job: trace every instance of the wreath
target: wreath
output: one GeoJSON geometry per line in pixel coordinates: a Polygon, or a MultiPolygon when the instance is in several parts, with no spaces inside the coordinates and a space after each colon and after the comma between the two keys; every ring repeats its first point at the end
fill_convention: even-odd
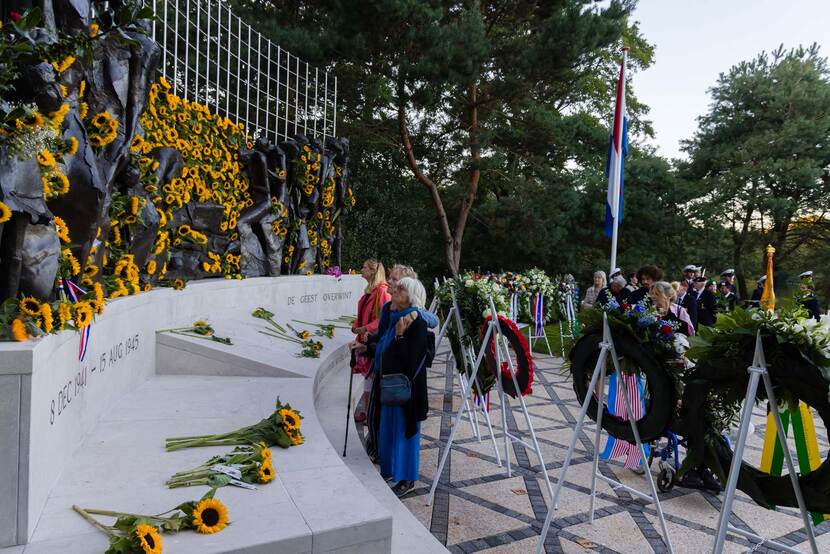
{"type": "MultiPolygon", "coordinates": [[[[818,322],[809,318],[802,307],[777,312],[741,309],[718,315],[715,327],[701,327],[699,335],[690,339],[692,347],[686,354],[696,365],[677,363],[677,339],[669,340],[668,322],[653,318],[654,312],[646,303],[639,306],[612,306],[607,313],[615,348],[623,371],[633,371],[646,376],[646,413],[636,422],[643,442],[658,438],[668,426],[687,439],[687,455],[678,474],[704,464],[725,483],[734,455],[721,432],[737,422],[749,379],[748,367],[752,365],[756,336],[761,335],[769,375],[779,400],[795,407],[801,401],[817,411],[826,427],[830,431],[830,399],[827,394],[830,377],[830,317],[818,322]],[[683,399],[675,415],[678,395],[683,399]]],[[[736,485],[759,505],[769,509],[775,506],[798,506],[789,476],[773,476],[743,461],[736,485]]],[[[584,401],[599,354],[602,331],[595,319],[590,329],[572,348],[569,356],[575,391],[580,402],[584,401]]],[[[830,514],[830,461],[829,457],[816,469],[798,477],[807,510],[830,514]]],[[[603,405],[603,427],[611,436],[633,442],[630,424],[607,412],[603,405]]],[[[598,406],[593,397],[587,413],[596,421],[598,406]]],[[[755,401],[766,400],[766,389],[760,386],[755,401]]]]}
{"type": "MultiPolygon", "coordinates": [[[[499,315],[498,320],[501,333],[509,345],[516,354],[515,368],[511,370],[511,364],[506,360],[501,362],[501,369],[497,367],[495,336],[491,336],[485,354],[487,368],[491,374],[495,378],[499,369],[501,373],[501,381],[504,392],[512,397],[517,398],[519,394],[525,396],[532,393],[532,382],[535,368],[528,343],[514,322],[499,315]],[[513,379],[514,371],[516,379],[515,384],[513,379]],[[518,390],[515,388],[518,383],[518,390]]],[[[492,318],[488,316],[481,327],[481,340],[483,341],[489,324],[492,318]]]]}
{"type": "MultiPolygon", "coordinates": [[[[680,472],[703,463],[724,481],[733,459],[733,453],[719,432],[727,421],[736,422],[750,376],[747,369],[753,362],[756,336],[760,332],[769,375],[778,400],[796,408],[800,400],[817,411],[828,430],[830,423],[830,400],[828,396],[828,379],[830,368],[830,321],[817,322],[809,318],[801,307],[776,313],[758,310],[747,311],[739,308],[728,314],[720,314],[714,328],[702,328],[700,336],[693,339],[689,355],[695,357],[698,365],[684,378],[685,387],[675,429],[687,438],[688,453],[680,472]]],[[[736,486],[763,507],[784,506],[798,507],[789,476],[773,476],[743,461],[736,486]]],[[[808,510],[826,514],[830,508],[830,457],[814,470],[799,476],[799,482],[808,510]]],[[[766,400],[766,390],[760,385],[755,401],[766,400]]]]}
{"type": "MultiPolygon", "coordinates": [[[[662,361],[645,345],[624,329],[612,325],[611,331],[617,355],[621,362],[621,367],[645,376],[645,400],[646,408],[643,415],[636,423],[641,439],[644,443],[660,437],[664,430],[668,428],[674,413],[676,402],[676,396],[673,378],[662,361]]],[[[569,356],[574,389],[580,404],[584,402],[600,353],[600,346],[603,336],[602,329],[593,328],[588,331],[574,344],[569,356]]],[[[604,403],[603,407],[602,426],[611,436],[634,443],[635,439],[629,422],[611,413],[604,403]]],[[[591,390],[592,397],[589,404],[588,413],[593,420],[597,421],[598,405],[596,397],[591,390]]],[[[609,368],[605,378],[616,370],[608,359],[606,363],[609,368]]]]}

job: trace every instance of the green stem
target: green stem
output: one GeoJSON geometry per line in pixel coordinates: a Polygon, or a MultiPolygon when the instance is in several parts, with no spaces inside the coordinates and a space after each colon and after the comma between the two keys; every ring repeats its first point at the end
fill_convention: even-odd
{"type": "Polygon", "coordinates": [[[259,333],[276,338],[293,342],[300,344],[302,344],[302,341],[288,336],[272,333],[260,330],[259,333]]]}
{"type": "Polygon", "coordinates": [[[89,512],[95,512],[91,510],[86,510],[74,504],[71,508],[75,511],[85,519],[91,524],[108,535],[111,536],[117,536],[113,529],[109,527],[104,525],[91,516],[89,512]]]}

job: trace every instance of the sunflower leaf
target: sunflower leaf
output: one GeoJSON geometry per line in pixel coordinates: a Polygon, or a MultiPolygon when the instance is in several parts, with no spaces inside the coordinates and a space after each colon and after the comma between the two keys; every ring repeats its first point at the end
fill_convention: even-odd
{"type": "Polygon", "coordinates": [[[113,525],[113,527],[119,530],[129,533],[131,529],[135,526],[138,519],[136,516],[122,516],[117,518],[116,522],[113,525]]]}
{"type": "Polygon", "coordinates": [[[115,536],[111,537],[109,546],[105,553],[106,554],[130,554],[134,552],[132,540],[127,536],[115,536]]]}

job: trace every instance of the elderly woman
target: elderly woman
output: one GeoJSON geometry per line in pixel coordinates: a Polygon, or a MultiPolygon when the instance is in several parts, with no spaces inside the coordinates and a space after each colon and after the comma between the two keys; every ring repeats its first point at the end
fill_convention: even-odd
{"type": "MultiPolygon", "coordinates": [[[[369,397],[366,422],[367,429],[365,441],[366,451],[373,463],[378,463],[378,436],[380,428],[380,416],[381,412],[379,379],[374,378],[371,391],[369,397]]],[[[411,266],[402,264],[394,264],[388,273],[388,282],[390,291],[395,288],[400,280],[406,277],[417,279],[418,275],[411,266]]],[[[378,339],[388,327],[389,314],[392,303],[390,300],[382,308],[377,331],[369,338],[368,345],[369,356],[373,355],[378,339]]],[[[438,325],[438,317],[423,308],[418,308],[418,314],[431,330],[438,325]]]]}
{"type": "Polygon", "coordinates": [[[604,271],[599,270],[594,272],[593,277],[593,286],[588,288],[581,304],[582,309],[589,309],[593,308],[595,302],[596,302],[600,292],[606,287],[607,282],[606,275],[604,271]]]}
{"type": "MultiPolygon", "coordinates": [[[[373,259],[369,259],[364,262],[361,271],[361,276],[368,282],[364,292],[358,303],[357,316],[352,326],[352,330],[356,337],[356,341],[361,344],[366,344],[369,336],[377,330],[380,320],[381,309],[390,299],[385,271],[383,264],[373,259]]],[[[368,397],[372,387],[371,358],[358,351],[356,351],[353,372],[364,376],[364,392],[362,399],[363,410],[355,413],[355,422],[360,423],[365,422],[368,405],[368,397]]]]}
{"type": "Polygon", "coordinates": [[[420,422],[426,419],[428,406],[426,368],[432,361],[428,358],[428,327],[423,317],[418,315],[425,302],[426,292],[419,280],[404,276],[393,289],[389,315],[375,350],[375,365],[379,378],[394,374],[405,374],[412,384],[412,395],[403,406],[381,405],[380,424],[378,446],[382,475],[397,483],[392,489],[399,498],[412,491],[419,474],[420,422]]]}

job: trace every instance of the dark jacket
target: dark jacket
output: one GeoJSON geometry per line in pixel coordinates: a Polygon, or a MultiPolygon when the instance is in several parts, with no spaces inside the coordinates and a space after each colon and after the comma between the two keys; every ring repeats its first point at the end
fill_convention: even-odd
{"type": "Polygon", "coordinates": [[[426,367],[432,362],[428,357],[428,331],[427,326],[423,319],[419,317],[411,323],[401,338],[396,338],[383,355],[381,363],[381,375],[388,375],[400,373],[407,375],[412,382],[412,395],[410,399],[403,407],[404,414],[406,419],[406,438],[411,438],[417,431],[417,423],[426,419],[428,408],[427,385],[427,372],[426,367]]]}
{"type": "Polygon", "coordinates": [[[645,287],[640,287],[632,292],[627,296],[626,302],[633,305],[638,303],[647,297],[649,292],[649,289],[645,287]]]}
{"type": "Polygon", "coordinates": [[[709,326],[716,324],[716,300],[714,294],[710,291],[704,288],[697,295],[697,324],[709,326]]]}
{"type": "Polygon", "coordinates": [[[814,295],[809,296],[800,302],[809,313],[811,317],[817,320],[820,320],[821,312],[819,303],[817,297],[814,295]]]}
{"type": "Polygon", "coordinates": [[[698,322],[697,296],[693,290],[689,289],[679,303],[681,307],[685,308],[694,327],[697,328],[698,322]]]}
{"type": "Polygon", "coordinates": [[[605,287],[598,292],[595,304],[603,307],[608,304],[611,298],[614,297],[619,304],[626,302],[630,291],[623,287],[617,295],[613,295],[609,287],[605,287]]]}

